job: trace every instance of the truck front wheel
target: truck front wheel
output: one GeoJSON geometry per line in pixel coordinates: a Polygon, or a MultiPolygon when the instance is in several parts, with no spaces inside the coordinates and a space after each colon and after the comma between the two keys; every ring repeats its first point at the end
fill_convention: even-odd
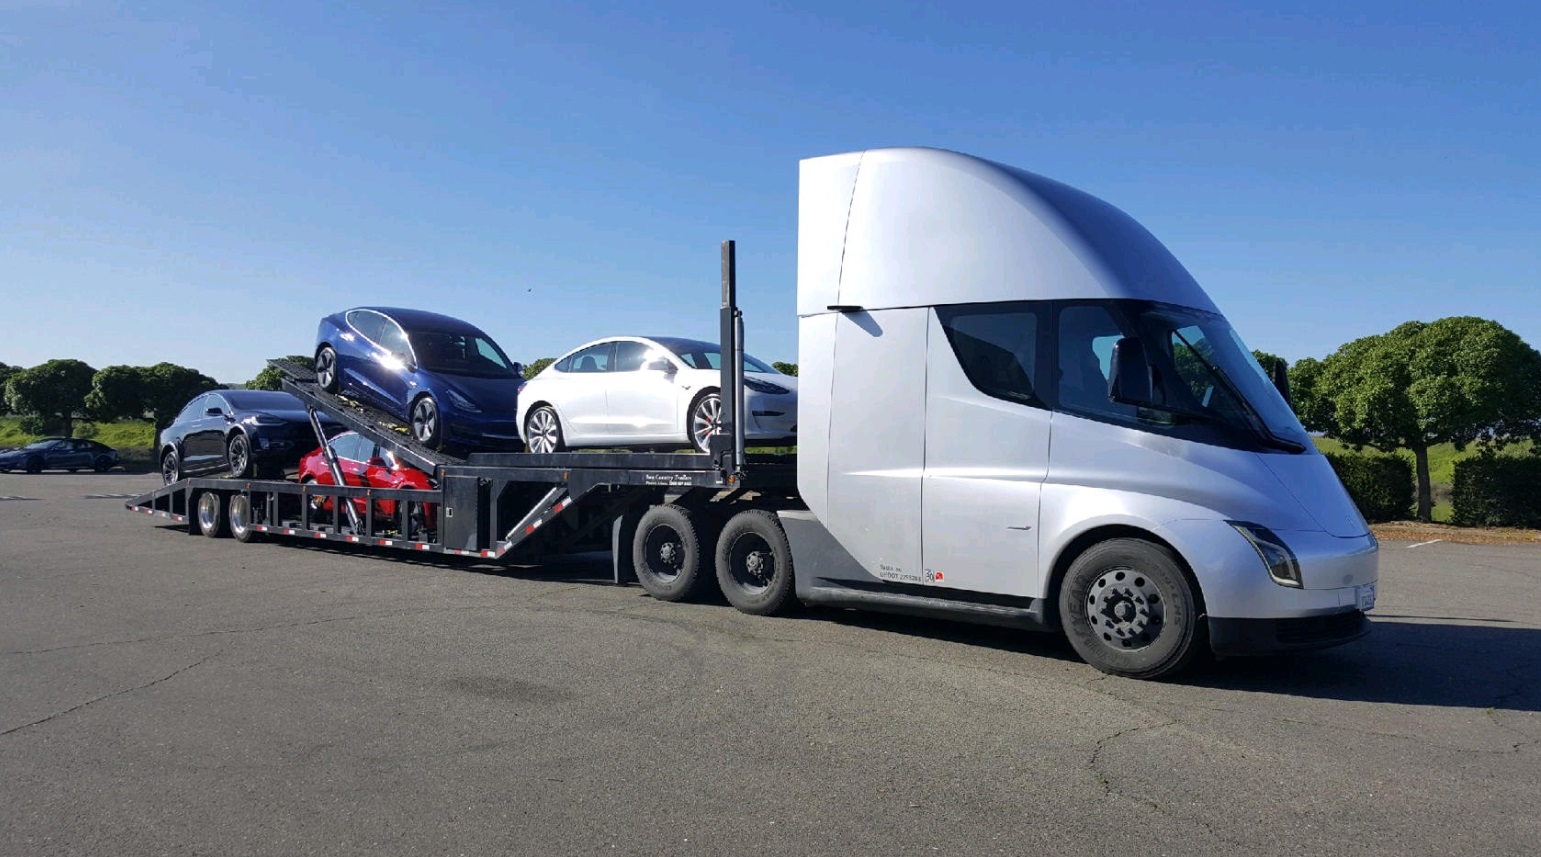
{"type": "Polygon", "coordinates": [[[1116,538],[1092,546],[1075,559],[1065,575],[1059,594],[1059,610],[1067,639],[1085,661],[1102,672],[1131,678],[1154,679],[1169,677],[1188,667],[1203,649],[1204,637],[1197,593],[1174,554],[1165,547],[1141,539],[1116,538]]]}

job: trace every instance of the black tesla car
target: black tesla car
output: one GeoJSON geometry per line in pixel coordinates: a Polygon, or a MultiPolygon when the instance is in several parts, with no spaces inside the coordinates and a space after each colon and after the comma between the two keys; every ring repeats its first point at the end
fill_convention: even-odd
{"type": "Polygon", "coordinates": [[[93,440],[78,438],[47,437],[16,449],[0,450],[0,472],[7,472],[13,469],[24,470],[29,473],[38,473],[45,469],[62,469],[71,472],[88,468],[104,473],[119,464],[118,450],[93,440]]]}
{"type": "MultiPolygon", "coordinates": [[[[284,468],[295,467],[303,455],[319,445],[302,403],[288,392],[255,390],[219,390],[197,396],[186,405],[170,425],[160,433],[158,445],[162,476],[167,485],[185,477],[228,473],[235,477],[282,475],[284,468]]],[[[329,434],[341,426],[323,415],[321,421],[329,434]]]]}

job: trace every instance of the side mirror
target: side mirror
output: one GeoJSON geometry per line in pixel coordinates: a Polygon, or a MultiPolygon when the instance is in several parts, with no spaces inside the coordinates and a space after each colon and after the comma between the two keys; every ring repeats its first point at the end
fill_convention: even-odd
{"type": "Polygon", "coordinates": [[[642,367],[644,370],[661,371],[671,374],[677,371],[675,366],[671,361],[664,359],[655,359],[647,363],[642,367]]]}
{"type": "Polygon", "coordinates": [[[1280,359],[1274,362],[1272,376],[1273,383],[1288,404],[1293,408],[1293,403],[1286,366],[1284,360],[1280,359]]]}
{"type": "Polygon", "coordinates": [[[1152,388],[1150,370],[1142,344],[1139,339],[1132,337],[1123,337],[1116,342],[1113,349],[1109,382],[1109,397],[1112,401],[1125,404],[1146,405],[1152,403],[1152,388]]]}
{"type": "Polygon", "coordinates": [[[222,416],[223,414],[222,410],[217,407],[210,407],[205,410],[205,415],[211,417],[222,416]]]}
{"type": "Polygon", "coordinates": [[[520,362],[514,362],[511,367],[513,373],[517,376],[522,376],[525,368],[520,362]]]}

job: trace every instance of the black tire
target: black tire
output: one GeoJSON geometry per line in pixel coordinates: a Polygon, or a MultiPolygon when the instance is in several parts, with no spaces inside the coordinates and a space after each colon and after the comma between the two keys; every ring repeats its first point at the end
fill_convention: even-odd
{"type": "Polygon", "coordinates": [[[336,353],[330,345],[323,345],[318,349],[314,363],[318,383],[324,391],[335,395],[340,390],[340,373],[338,369],[336,353]]]}
{"type": "Polygon", "coordinates": [[[650,507],[639,520],[633,543],[633,558],[636,577],[643,588],[655,599],[674,602],[701,596],[714,576],[704,568],[704,553],[698,516],[690,510],[673,504],[650,507]]]}
{"type": "Polygon", "coordinates": [[[413,402],[410,411],[411,436],[419,443],[432,448],[437,448],[440,444],[443,436],[441,415],[436,402],[431,396],[423,395],[413,402]]]}
{"type": "Polygon", "coordinates": [[[686,427],[689,441],[698,453],[709,453],[710,433],[702,435],[703,426],[708,424],[714,428],[721,416],[721,398],[718,390],[708,390],[703,392],[694,399],[687,413],[686,427]]]}
{"type": "Polygon", "coordinates": [[[29,474],[37,474],[42,472],[44,463],[42,458],[37,456],[32,456],[25,461],[24,468],[25,472],[29,474]]]}
{"type": "Polygon", "coordinates": [[[230,535],[240,542],[247,543],[260,540],[262,533],[252,528],[253,520],[252,509],[250,498],[244,494],[235,494],[230,497],[226,507],[226,518],[230,535]]]}
{"type": "Polygon", "coordinates": [[[532,452],[560,452],[566,449],[565,440],[563,436],[559,416],[550,405],[540,405],[527,414],[525,425],[526,450],[532,452]]]}
{"type": "Polygon", "coordinates": [[[98,473],[104,473],[109,471],[113,465],[111,459],[107,456],[103,455],[97,457],[93,462],[93,470],[98,473]]]}
{"type": "Polygon", "coordinates": [[[1200,596],[1171,549],[1135,538],[1118,538],[1095,544],[1074,560],[1063,579],[1058,604],[1066,638],[1085,661],[1102,672],[1130,678],[1157,679],[1170,677],[1189,667],[1202,652],[1207,642],[1200,596]]]}
{"type": "Polygon", "coordinates": [[[168,485],[180,480],[181,476],[179,455],[173,447],[163,453],[161,461],[161,471],[164,483],[168,485]]]}
{"type": "Polygon", "coordinates": [[[244,432],[237,430],[230,435],[227,441],[227,460],[230,474],[237,478],[245,478],[252,475],[254,471],[251,455],[250,441],[244,432]]]}
{"type": "Polygon", "coordinates": [[[216,491],[202,491],[197,497],[194,516],[200,532],[205,536],[217,538],[226,537],[230,534],[226,512],[225,496],[216,491]]]}
{"type": "Polygon", "coordinates": [[[793,563],[790,543],[777,515],[768,510],[754,509],[741,512],[728,520],[716,543],[715,559],[716,579],[725,597],[737,610],[754,615],[775,615],[788,612],[796,606],[793,563]]]}

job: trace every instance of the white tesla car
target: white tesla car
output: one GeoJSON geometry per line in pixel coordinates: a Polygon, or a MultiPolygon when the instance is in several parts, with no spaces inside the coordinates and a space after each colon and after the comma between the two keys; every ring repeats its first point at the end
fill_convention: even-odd
{"type": "MultiPolygon", "coordinates": [[[[570,351],[527,382],[520,396],[518,424],[527,449],[532,452],[554,452],[576,447],[641,447],[691,444],[703,453],[721,412],[720,385],[721,348],[715,343],[679,338],[617,336],[591,342],[570,351]]],[[[783,441],[796,437],[797,379],[745,354],[745,438],[756,441],[783,441]]]]}

